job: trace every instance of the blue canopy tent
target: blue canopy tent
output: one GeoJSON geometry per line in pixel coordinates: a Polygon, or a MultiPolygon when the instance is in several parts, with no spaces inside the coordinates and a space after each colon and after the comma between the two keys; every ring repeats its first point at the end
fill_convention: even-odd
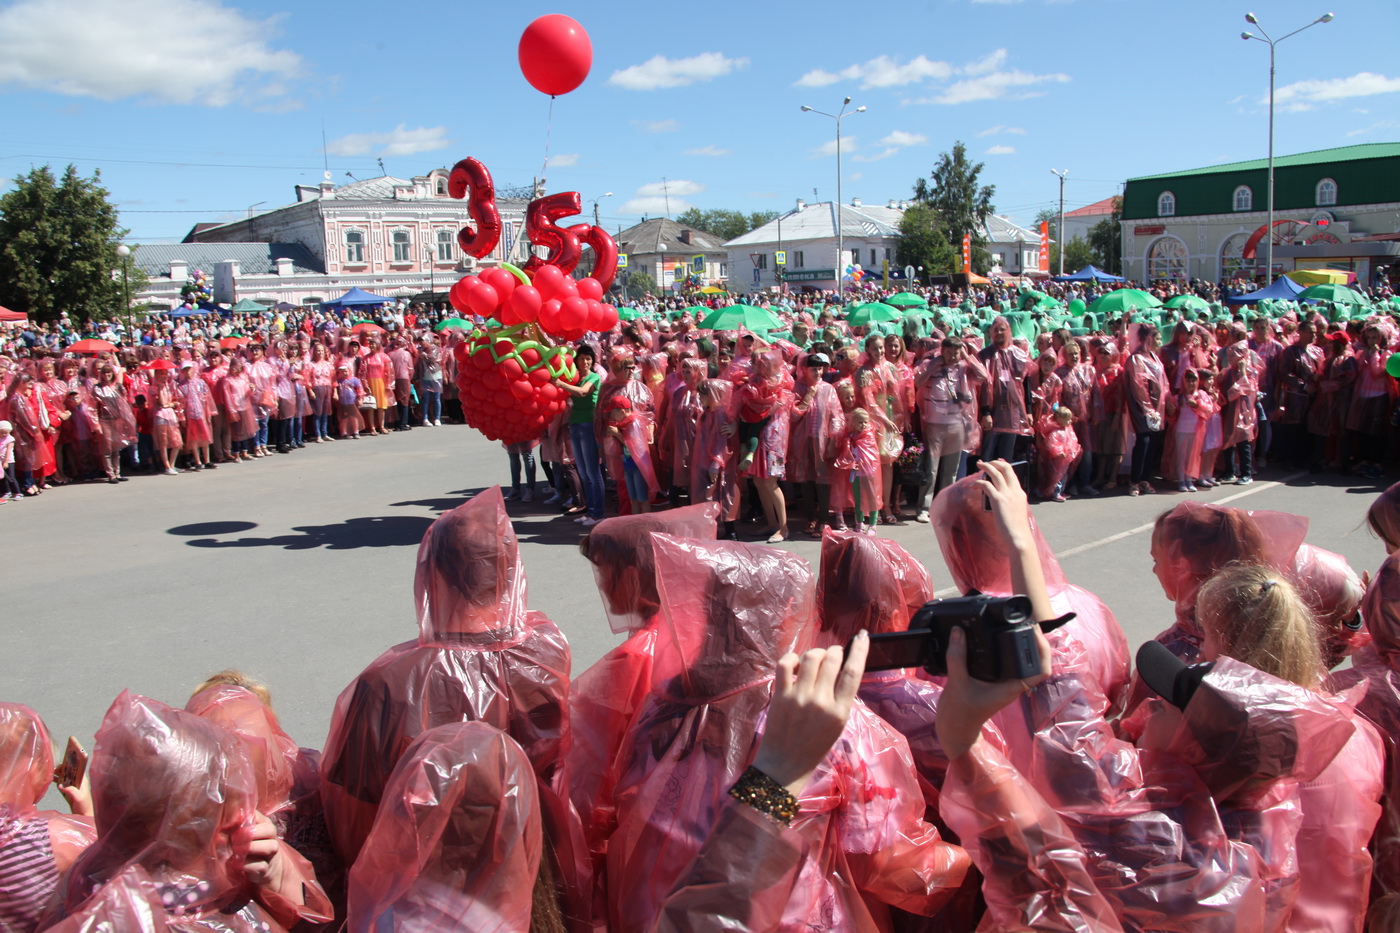
{"type": "Polygon", "coordinates": [[[1281,276],[1267,287],[1245,294],[1231,294],[1225,299],[1228,304],[1236,304],[1253,303],[1263,300],[1296,300],[1296,296],[1306,288],[1286,276],[1281,276]]]}
{"type": "Polygon", "coordinates": [[[1053,281],[1060,282],[1122,282],[1125,278],[1107,273],[1091,264],[1074,273],[1054,278],[1053,281]]]}
{"type": "Polygon", "coordinates": [[[336,299],[322,304],[321,308],[335,310],[360,307],[380,306],[391,303],[394,299],[374,294],[355,287],[336,299]]]}

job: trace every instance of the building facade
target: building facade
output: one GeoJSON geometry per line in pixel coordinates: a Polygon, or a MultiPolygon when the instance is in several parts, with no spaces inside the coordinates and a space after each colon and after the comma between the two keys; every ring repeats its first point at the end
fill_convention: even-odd
{"type": "Polygon", "coordinates": [[[720,239],[706,232],[689,228],[667,218],[653,218],[642,222],[619,232],[615,237],[619,258],[618,283],[635,272],[645,272],[662,288],[668,288],[693,276],[706,285],[725,283],[728,275],[728,253],[720,239]]]}
{"type": "Polygon", "coordinates": [[[1388,236],[1400,231],[1400,143],[1374,143],[1275,157],[1274,227],[1267,230],[1267,161],[1260,159],[1131,179],[1126,183],[1121,221],[1124,275],[1141,282],[1264,276],[1268,237],[1273,241],[1274,276],[1296,268],[1330,268],[1354,273],[1360,283],[1370,285],[1400,257],[1400,243],[1388,236]]]}
{"type": "Polygon", "coordinates": [[[530,254],[523,224],[528,197],[497,197],[503,232],[494,252],[479,260],[465,254],[456,241],[459,229],[473,224],[465,201],[448,196],[448,168],[410,179],[385,176],[341,185],[297,186],[295,203],[223,224],[199,224],[186,236],[184,252],[151,246],[138,249],[133,257],[152,280],[136,300],[177,298],[187,273],[199,268],[215,279],[215,299],[225,303],[251,297],[312,304],[338,296],[353,287],[393,297],[444,291],[463,274],[481,266],[507,261],[519,264],[530,254]],[[277,264],[279,257],[293,262],[277,264]]]}
{"type": "Polygon", "coordinates": [[[903,207],[892,201],[885,206],[865,206],[859,198],[839,207],[843,256],[838,258],[837,224],[838,206],[831,202],[808,203],[799,198],[795,207],[772,221],[723,244],[728,253],[728,270],[732,291],[755,291],[779,285],[778,270],[783,269],[783,278],[790,287],[835,288],[837,271],[856,264],[871,275],[881,274],[886,259],[894,267],[903,207]]]}

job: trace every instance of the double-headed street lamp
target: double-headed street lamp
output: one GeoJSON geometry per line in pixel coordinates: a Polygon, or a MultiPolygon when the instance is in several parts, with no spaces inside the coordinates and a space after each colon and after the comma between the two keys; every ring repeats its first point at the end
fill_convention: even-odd
{"type": "MultiPolygon", "coordinates": [[[[836,114],[827,113],[805,105],[800,106],[802,111],[814,113],[832,118],[836,124],[837,191],[834,215],[837,240],[837,258],[835,272],[837,297],[842,295],[842,273],[845,262],[844,253],[844,242],[841,213],[842,207],[842,164],[841,121],[847,113],[846,108],[852,100],[848,95],[844,100],[840,111],[836,114]]],[[[850,112],[851,114],[865,112],[867,108],[863,104],[850,112]]]]}
{"type": "Polygon", "coordinates": [[[123,289],[123,300],[127,321],[129,334],[134,324],[129,296],[128,261],[132,251],[126,244],[119,244],[115,252],[121,262],[121,266],[123,289]]]}
{"type": "Polygon", "coordinates": [[[1248,23],[1256,27],[1261,35],[1256,35],[1247,31],[1241,33],[1241,38],[1246,41],[1253,39],[1266,43],[1270,49],[1268,143],[1267,218],[1266,235],[1266,285],[1273,281],[1273,263],[1272,259],[1274,214],[1274,157],[1273,153],[1276,58],[1275,50],[1278,43],[1315,25],[1332,21],[1335,15],[1329,12],[1300,28],[1275,40],[1267,34],[1254,13],[1250,12],[1244,17],[1248,23]]]}

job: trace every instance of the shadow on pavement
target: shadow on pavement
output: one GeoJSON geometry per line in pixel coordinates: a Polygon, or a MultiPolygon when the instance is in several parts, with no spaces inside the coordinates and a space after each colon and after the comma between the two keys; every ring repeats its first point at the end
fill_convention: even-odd
{"type": "MultiPolygon", "coordinates": [[[[368,547],[417,547],[433,520],[425,516],[386,516],[356,518],[335,524],[292,528],[295,533],[264,538],[247,537],[224,540],[212,538],[199,538],[186,542],[191,547],[212,548],[277,547],[292,550],[322,548],[344,550],[368,547]]],[[[169,533],[189,533],[171,529],[169,533]]],[[[200,526],[182,526],[188,528],[200,526]]]]}
{"type": "Polygon", "coordinates": [[[202,536],[231,534],[250,530],[257,527],[256,523],[240,521],[214,521],[197,523],[173,527],[167,530],[167,534],[182,536],[202,536]]]}

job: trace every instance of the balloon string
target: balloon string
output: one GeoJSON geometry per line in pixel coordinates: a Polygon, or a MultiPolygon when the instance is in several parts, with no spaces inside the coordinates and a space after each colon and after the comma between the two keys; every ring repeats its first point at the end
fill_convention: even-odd
{"type": "MultiPolygon", "coordinates": [[[[544,160],[541,172],[541,185],[543,185],[547,179],[547,170],[549,155],[552,124],[552,114],[555,95],[550,95],[548,113],[546,127],[546,134],[544,150],[544,160]]],[[[543,190],[539,193],[543,194],[543,190]]]]}

